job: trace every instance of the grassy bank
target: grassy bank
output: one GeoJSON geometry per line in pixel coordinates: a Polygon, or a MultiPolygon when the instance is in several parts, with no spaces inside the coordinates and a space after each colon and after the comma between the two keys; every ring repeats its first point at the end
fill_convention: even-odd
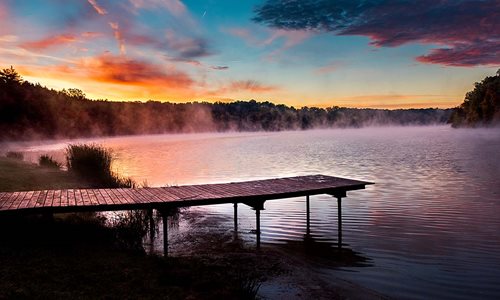
{"type": "MultiPolygon", "coordinates": [[[[110,227],[104,225],[103,220],[94,214],[63,214],[48,220],[42,216],[0,217],[0,299],[65,299],[69,298],[86,299],[154,299],[255,299],[255,281],[248,274],[242,275],[241,270],[222,265],[215,261],[193,257],[165,258],[145,255],[144,252],[121,242],[116,230],[123,230],[123,226],[110,227]]],[[[84,180],[77,173],[64,171],[51,167],[42,167],[12,158],[0,158],[0,191],[31,190],[87,187],[96,185],[94,181],[84,180]]],[[[248,268],[252,269],[252,264],[248,264],[248,268]]]]}
{"type": "Polygon", "coordinates": [[[34,190],[75,188],[80,187],[82,188],[89,187],[89,183],[87,181],[73,173],[67,172],[54,168],[43,167],[14,158],[0,157],[0,191],[15,191],[34,190]]]}

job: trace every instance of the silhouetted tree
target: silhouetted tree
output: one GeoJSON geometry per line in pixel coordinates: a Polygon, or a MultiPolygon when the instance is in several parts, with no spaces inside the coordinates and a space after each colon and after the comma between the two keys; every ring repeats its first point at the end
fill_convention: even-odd
{"type": "Polygon", "coordinates": [[[453,127],[457,127],[466,126],[470,127],[481,126],[494,126],[500,124],[500,69],[496,72],[496,76],[486,77],[482,82],[475,82],[474,89],[466,94],[464,101],[460,106],[456,108],[450,117],[449,121],[453,127]]]}
{"type": "Polygon", "coordinates": [[[0,70],[0,80],[3,84],[10,85],[18,84],[22,83],[22,78],[12,66],[9,68],[0,70]]]}
{"type": "Polygon", "coordinates": [[[284,105],[276,105],[270,102],[242,101],[209,103],[205,102],[183,103],[174,103],[153,101],[143,102],[112,102],[105,100],[88,100],[82,90],[72,89],[58,91],[22,80],[21,76],[11,67],[0,72],[0,140],[15,140],[86,137],[101,136],[215,131],[255,131],[260,130],[271,131],[341,127],[358,127],[372,125],[409,125],[444,124],[449,117],[451,110],[430,109],[402,110],[358,109],[336,107],[326,108],[305,107],[298,109],[284,105]]]}

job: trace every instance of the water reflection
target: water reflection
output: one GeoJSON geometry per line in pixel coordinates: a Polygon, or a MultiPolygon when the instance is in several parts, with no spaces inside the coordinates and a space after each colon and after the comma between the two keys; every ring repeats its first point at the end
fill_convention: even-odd
{"type": "MultiPolygon", "coordinates": [[[[356,268],[356,273],[331,270],[332,274],[349,279],[396,298],[497,298],[500,294],[500,239],[497,234],[500,230],[500,160],[498,156],[500,145],[500,130],[456,130],[446,127],[423,127],[419,128],[395,128],[331,130],[306,132],[207,134],[179,136],[168,135],[104,139],[94,141],[114,149],[117,156],[115,170],[140,182],[147,180],[151,186],[236,181],[320,173],[377,182],[365,190],[350,192],[343,202],[343,242],[370,259],[371,268],[356,268]]],[[[268,201],[261,215],[262,244],[268,247],[305,247],[304,235],[306,231],[305,198],[293,198],[286,201],[268,201]]],[[[327,196],[316,196],[311,199],[310,231],[316,248],[333,248],[337,241],[337,205],[334,198],[327,196]]],[[[221,205],[196,209],[205,218],[219,219],[220,227],[203,229],[208,233],[218,232],[224,234],[231,230],[229,241],[232,237],[233,205],[221,205]]],[[[250,233],[255,227],[255,212],[241,204],[239,208],[239,236],[244,242],[255,243],[255,236],[250,233]]],[[[26,157],[42,154],[61,155],[64,143],[39,145],[24,144],[21,148],[28,152],[26,157]]],[[[182,248],[182,238],[176,239],[177,232],[172,232],[172,251],[182,248]]],[[[179,233],[190,226],[179,220],[179,233]]]]}

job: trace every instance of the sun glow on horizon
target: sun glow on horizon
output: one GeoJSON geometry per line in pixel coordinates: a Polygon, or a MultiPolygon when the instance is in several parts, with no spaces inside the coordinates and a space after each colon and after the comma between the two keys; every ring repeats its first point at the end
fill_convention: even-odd
{"type": "MultiPolygon", "coordinates": [[[[348,23],[357,34],[342,33],[342,24],[333,23],[325,30],[310,27],[321,19],[322,12],[308,10],[309,2],[304,0],[302,14],[283,14],[279,2],[255,0],[237,4],[220,1],[159,1],[155,0],[108,2],[98,0],[71,2],[62,7],[55,1],[34,0],[27,3],[7,2],[0,5],[0,68],[15,67],[26,80],[59,90],[78,87],[90,98],[117,101],[166,101],[173,102],[258,100],[298,107],[328,107],[332,106],[386,108],[454,107],[463,101],[465,93],[472,88],[472,83],[494,73],[500,64],[498,50],[489,42],[494,30],[488,23],[469,23],[465,30],[453,2],[436,8],[441,15],[438,19],[416,8],[413,12],[434,25],[426,28],[425,22],[412,23],[388,10],[386,15],[372,15],[348,4],[328,4],[356,14],[367,14],[367,22],[374,23],[370,30],[355,22],[348,23]],[[392,21],[393,30],[376,25],[392,21]],[[397,32],[411,32],[403,40],[397,32]],[[446,25],[441,22],[447,16],[453,17],[446,25]],[[295,28],[285,28],[283,24],[295,24],[295,28]],[[447,44],[447,51],[440,48],[447,44]]],[[[481,7],[467,0],[468,12],[485,21],[494,17],[481,7]]],[[[401,7],[400,14],[404,17],[407,8],[401,7]]],[[[296,9],[293,1],[288,9],[296,9]]],[[[389,9],[380,4],[379,10],[389,9]]]]}

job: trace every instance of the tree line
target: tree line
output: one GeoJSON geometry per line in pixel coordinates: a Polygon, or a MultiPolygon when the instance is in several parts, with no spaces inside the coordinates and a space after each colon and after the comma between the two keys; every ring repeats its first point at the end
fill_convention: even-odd
{"type": "Polygon", "coordinates": [[[454,110],[450,118],[450,122],[453,127],[457,127],[500,126],[500,68],[494,76],[489,76],[480,82],[476,82],[473,90],[467,93],[463,103],[454,110]]]}
{"type": "Polygon", "coordinates": [[[115,102],[104,100],[89,100],[82,91],[77,89],[64,89],[59,91],[26,81],[12,68],[0,70],[0,141],[18,140],[69,138],[124,135],[198,132],[301,130],[319,128],[334,128],[394,125],[426,125],[446,123],[451,113],[451,109],[399,109],[395,110],[342,108],[337,106],[326,108],[309,107],[297,108],[280,104],[276,105],[270,102],[244,101],[210,103],[206,102],[176,103],[152,101],[142,102],[115,102]]]}

